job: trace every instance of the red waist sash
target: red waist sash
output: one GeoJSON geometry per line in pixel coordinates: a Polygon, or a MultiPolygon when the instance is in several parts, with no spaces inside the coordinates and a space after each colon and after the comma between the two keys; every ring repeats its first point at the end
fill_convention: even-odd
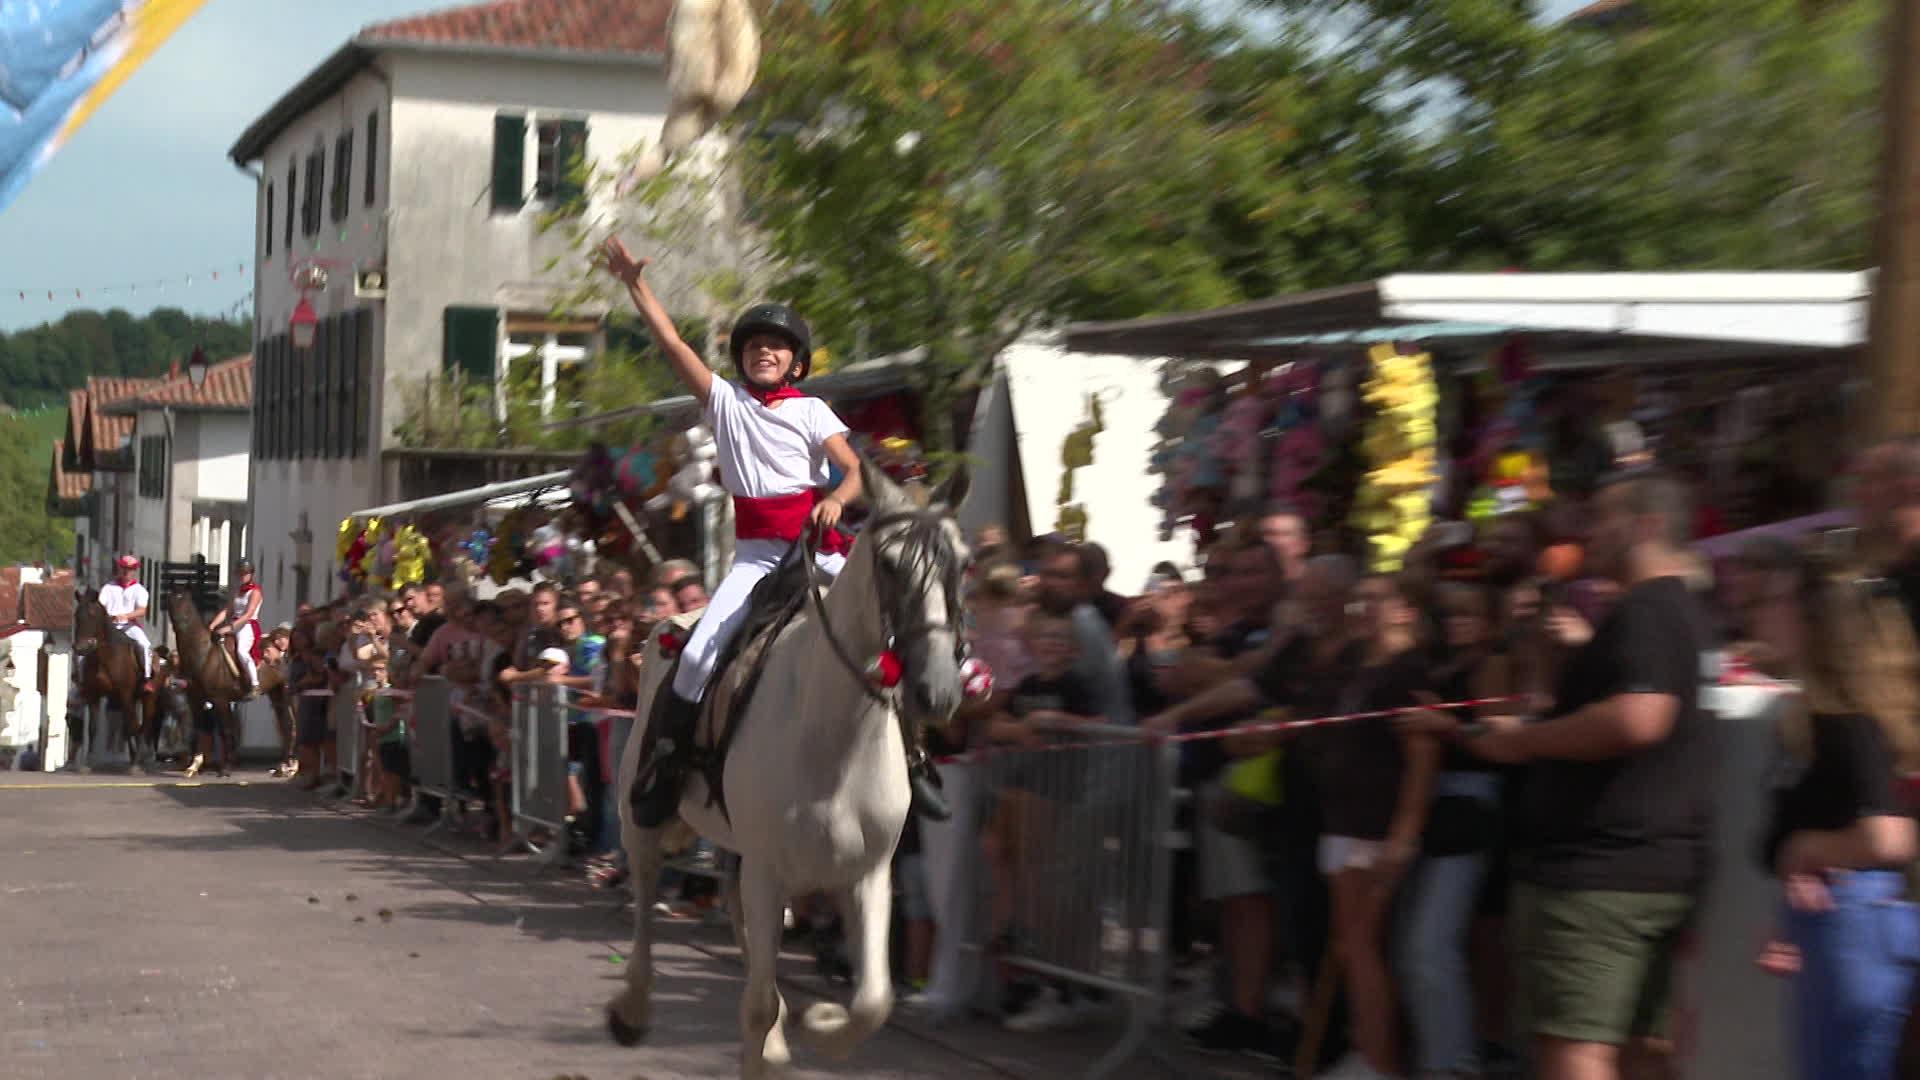
{"type": "MultiPolygon", "coordinates": [[[[807,527],[812,513],[820,498],[818,490],[810,489],[790,495],[759,498],[735,496],[736,538],[742,540],[775,540],[791,543],[799,539],[807,527]]],[[[824,553],[845,555],[851,546],[853,538],[835,528],[820,539],[819,550],[824,553]]]]}

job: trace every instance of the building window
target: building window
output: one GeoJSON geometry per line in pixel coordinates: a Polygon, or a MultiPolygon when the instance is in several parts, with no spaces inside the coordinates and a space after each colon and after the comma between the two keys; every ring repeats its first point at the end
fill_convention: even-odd
{"type": "Polygon", "coordinates": [[[492,383],[496,376],[500,326],[500,310],[490,307],[451,306],[445,309],[443,317],[443,372],[461,372],[469,382],[485,385],[492,383]]]}
{"type": "Polygon", "coordinates": [[[378,158],[379,113],[376,109],[368,114],[366,124],[366,157],[364,183],[364,203],[368,208],[375,205],[377,188],[376,165],[378,158]]]}
{"type": "Polygon", "coordinates": [[[291,158],[288,163],[285,193],[284,247],[290,252],[293,244],[296,200],[297,175],[297,161],[291,158]]]}
{"type": "Polygon", "coordinates": [[[275,221],[275,186],[270,180],[266,185],[265,191],[264,224],[263,234],[264,238],[264,255],[271,256],[275,247],[273,242],[275,221]]]}
{"type": "Polygon", "coordinates": [[[501,112],[495,116],[491,190],[491,205],[494,212],[518,212],[525,204],[525,170],[524,166],[526,127],[525,115],[501,112]]]}
{"type": "Polygon", "coordinates": [[[306,159],[305,191],[302,206],[302,235],[310,238],[318,235],[322,222],[322,190],[325,178],[325,155],[322,149],[316,148],[306,159]]]}
{"type": "Polygon", "coordinates": [[[502,376],[505,400],[513,402],[538,402],[538,415],[544,419],[557,412],[570,413],[578,410],[578,386],[586,364],[592,355],[594,327],[590,325],[554,325],[538,320],[509,320],[502,376]]]}
{"type": "Polygon", "coordinates": [[[139,496],[164,500],[166,496],[166,467],[167,445],[164,436],[142,436],[138,446],[137,483],[139,496]]]}
{"type": "Polygon", "coordinates": [[[350,211],[352,166],[354,133],[349,129],[337,137],[335,144],[334,163],[330,201],[330,217],[335,224],[346,220],[350,211]]]}
{"type": "Polygon", "coordinates": [[[537,162],[535,195],[542,201],[561,206],[578,201],[584,193],[585,156],[588,131],[586,121],[577,119],[541,120],[537,128],[537,162]]]}

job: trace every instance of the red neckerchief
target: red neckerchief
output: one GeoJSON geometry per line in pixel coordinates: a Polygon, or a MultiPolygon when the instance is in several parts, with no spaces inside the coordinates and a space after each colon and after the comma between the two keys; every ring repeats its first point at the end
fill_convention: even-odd
{"type": "Polygon", "coordinates": [[[744,387],[748,394],[765,407],[774,403],[790,399],[802,398],[806,396],[797,388],[790,385],[782,385],[770,390],[764,390],[749,383],[744,387]]]}

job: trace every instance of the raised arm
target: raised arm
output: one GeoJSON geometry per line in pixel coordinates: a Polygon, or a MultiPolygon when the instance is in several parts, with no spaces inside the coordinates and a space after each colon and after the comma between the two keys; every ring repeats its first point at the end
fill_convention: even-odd
{"type": "Polygon", "coordinates": [[[662,348],[676,376],[705,408],[710,396],[714,376],[699,355],[683,340],[663,307],[643,277],[643,272],[650,260],[635,258],[618,237],[609,237],[600,248],[607,271],[626,286],[630,298],[646,323],[654,341],[662,348]]]}

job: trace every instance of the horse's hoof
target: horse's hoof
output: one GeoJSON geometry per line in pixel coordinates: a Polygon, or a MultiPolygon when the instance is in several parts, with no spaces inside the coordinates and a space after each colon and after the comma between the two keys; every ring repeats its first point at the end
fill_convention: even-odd
{"type": "Polygon", "coordinates": [[[82,775],[90,775],[93,771],[91,766],[83,764],[76,767],[76,772],[82,775]]]}
{"type": "Polygon", "coordinates": [[[616,1009],[611,1008],[607,1009],[607,1020],[609,1032],[616,1043],[624,1047],[633,1047],[644,1041],[649,1033],[647,1027],[631,1025],[622,1020],[616,1009]]]}

